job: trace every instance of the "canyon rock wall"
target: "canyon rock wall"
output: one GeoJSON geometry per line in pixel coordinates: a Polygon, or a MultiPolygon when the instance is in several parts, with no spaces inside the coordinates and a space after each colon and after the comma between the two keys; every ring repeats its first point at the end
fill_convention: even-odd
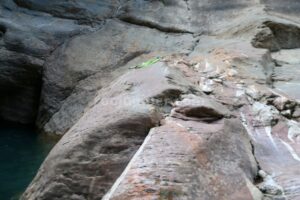
{"type": "Polygon", "coordinates": [[[145,1],[139,0],[95,1],[1,0],[0,17],[1,48],[0,57],[0,119],[28,124],[35,123],[41,132],[62,137],[45,160],[36,176],[23,195],[22,199],[200,199],[300,199],[299,167],[300,99],[299,85],[300,25],[299,20],[300,3],[296,0],[281,1],[277,0],[210,1],[206,0],[165,0],[145,1]],[[148,63],[155,58],[155,63],[148,63]]]}

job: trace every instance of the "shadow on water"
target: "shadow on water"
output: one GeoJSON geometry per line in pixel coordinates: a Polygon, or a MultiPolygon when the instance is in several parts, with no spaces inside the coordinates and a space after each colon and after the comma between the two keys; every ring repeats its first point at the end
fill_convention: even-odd
{"type": "Polygon", "coordinates": [[[4,125],[4,123],[0,123],[0,200],[7,200],[18,199],[19,197],[34,177],[38,169],[45,158],[51,149],[55,144],[58,140],[51,139],[45,136],[41,136],[35,132],[34,128],[27,127],[18,125],[4,125]]]}

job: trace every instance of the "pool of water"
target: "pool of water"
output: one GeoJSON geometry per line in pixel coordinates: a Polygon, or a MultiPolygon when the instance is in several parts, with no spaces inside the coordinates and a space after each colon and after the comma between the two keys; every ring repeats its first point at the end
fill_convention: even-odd
{"type": "Polygon", "coordinates": [[[35,175],[39,167],[49,152],[56,142],[52,140],[42,137],[35,133],[34,129],[26,127],[9,125],[0,125],[0,199],[5,200],[18,199],[19,195],[24,191],[35,175]]]}

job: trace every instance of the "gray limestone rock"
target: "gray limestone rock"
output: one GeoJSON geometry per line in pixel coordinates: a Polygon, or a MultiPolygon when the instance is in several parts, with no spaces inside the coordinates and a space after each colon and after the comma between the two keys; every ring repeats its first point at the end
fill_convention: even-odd
{"type": "Polygon", "coordinates": [[[149,99],[160,97],[166,98],[170,95],[176,95],[178,99],[181,94],[190,92],[191,85],[183,85],[184,79],[183,75],[178,71],[167,66],[161,62],[146,69],[133,70],[125,74],[106,87],[98,91],[98,95],[94,99],[92,104],[74,126],[65,134],[46,159],[35,178],[24,194],[22,199],[70,199],[74,193],[85,199],[100,199],[123,171],[135,152],[141,144],[151,128],[159,124],[161,118],[161,114],[157,106],[150,103],[149,99]]]}
{"type": "Polygon", "coordinates": [[[53,50],[67,39],[73,36],[81,33],[85,30],[90,30],[90,27],[79,25],[71,20],[56,18],[49,15],[20,8],[11,1],[1,1],[0,8],[0,47],[0,90],[1,94],[0,105],[0,119],[21,123],[32,124],[35,122],[39,105],[39,100],[41,91],[43,66],[46,57],[50,55],[53,50]]]}
{"type": "Polygon", "coordinates": [[[299,14],[300,4],[298,0],[288,0],[284,2],[277,0],[185,0],[104,0],[100,1],[82,0],[0,0],[0,119],[29,124],[36,123],[40,131],[62,136],[41,167],[35,178],[21,198],[26,199],[101,199],[105,193],[114,199],[142,199],[150,196],[161,199],[261,199],[262,195],[258,188],[266,192],[265,198],[283,198],[282,190],[288,199],[298,199],[300,190],[299,165],[299,123],[291,120],[299,120],[299,61],[300,35],[299,14]],[[267,170],[278,185],[270,184],[255,187],[258,169],[267,170]],[[175,54],[167,63],[161,62],[139,69],[134,67],[155,57],[175,54]],[[145,146],[139,149],[145,138],[145,146]]]}
{"type": "Polygon", "coordinates": [[[50,56],[45,65],[41,98],[41,103],[38,117],[37,124],[44,132],[62,135],[82,116],[87,105],[95,96],[98,89],[106,86],[117,77],[129,70],[133,66],[145,61],[141,59],[134,62],[129,62],[136,58],[150,53],[154,56],[161,56],[173,52],[184,53],[188,53],[193,44],[194,39],[191,35],[173,34],[169,35],[155,30],[119,22],[115,21],[109,21],[102,29],[93,33],[84,35],[77,37],[66,43],[58,49],[50,56]]]}

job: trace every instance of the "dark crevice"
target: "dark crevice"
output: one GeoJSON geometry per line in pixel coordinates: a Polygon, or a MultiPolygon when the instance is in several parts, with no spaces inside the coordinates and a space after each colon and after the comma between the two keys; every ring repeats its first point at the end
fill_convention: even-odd
{"type": "Polygon", "coordinates": [[[215,109],[203,106],[199,107],[191,108],[184,108],[183,110],[177,109],[176,112],[185,116],[192,119],[208,122],[212,122],[220,120],[220,119],[224,118],[224,115],[215,110],[215,109]]]}
{"type": "Polygon", "coordinates": [[[180,90],[175,89],[171,89],[165,91],[159,95],[158,95],[147,100],[147,103],[156,106],[159,110],[160,112],[166,115],[169,115],[173,107],[173,103],[181,98],[181,95],[184,93],[180,90]]]}
{"type": "Polygon", "coordinates": [[[147,54],[151,52],[144,50],[140,50],[142,51],[137,51],[129,55],[128,55],[122,59],[118,61],[119,62],[115,65],[111,67],[115,68],[117,67],[118,68],[125,65],[136,58],[144,54],[147,54]]]}
{"type": "Polygon", "coordinates": [[[187,54],[189,55],[193,53],[200,42],[200,38],[196,39],[196,40],[191,48],[190,52],[187,54]]]}
{"type": "Polygon", "coordinates": [[[191,9],[189,4],[189,0],[184,0],[184,1],[186,4],[187,10],[190,11],[191,9]]]}
{"type": "Polygon", "coordinates": [[[254,185],[256,185],[262,182],[263,182],[263,180],[261,176],[260,176],[258,172],[262,169],[258,160],[256,157],[255,152],[255,145],[254,145],[252,140],[250,138],[250,141],[248,142],[250,142],[252,154],[255,160],[257,167],[257,173],[254,179],[254,185]]]}
{"type": "Polygon", "coordinates": [[[34,130],[35,128],[35,127],[34,123],[30,123],[26,124],[18,122],[8,121],[0,118],[0,127],[11,127],[24,128],[28,128],[34,130]]]}
{"type": "Polygon", "coordinates": [[[140,19],[128,16],[122,16],[124,17],[120,17],[119,19],[124,22],[135,25],[155,29],[162,32],[169,33],[176,33],[189,34],[193,34],[192,32],[185,30],[174,27],[166,27],[154,22],[147,21],[140,19]]]}
{"type": "Polygon", "coordinates": [[[7,30],[7,29],[4,25],[0,24],[0,38],[4,36],[7,30]]]}

